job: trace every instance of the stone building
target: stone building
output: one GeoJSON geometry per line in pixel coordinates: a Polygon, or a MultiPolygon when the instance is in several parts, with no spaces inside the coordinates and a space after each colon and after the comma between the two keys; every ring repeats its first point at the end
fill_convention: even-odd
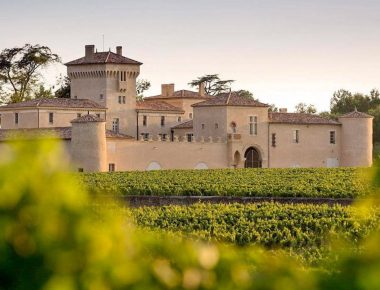
{"type": "Polygon", "coordinates": [[[74,169],[87,172],[168,169],[247,168],[368,166],[372,165],[372,116],[356,111],[342,116],[335,120],[326,119],[317,115],[290,113],[283,109],[278,113],[269,113],[269,106],[260,102],[242,97],[235,93],[227,93],[214,97],[206,94],[202,84],[196,92],[185,90],[176,91],[174,84],[163,84],[161,95],[148,97],[141,101],[136,101],[136,80],[139,75],[142,63],[123,56],[122,47],[117,47],[115,52],[96,52],[94,45],[86,45],[85,56],[66,64],[69,77],[71,81],[71,99],[38,99],[0,107],[0,141],[8,140],[15,133],[30,133],[34,136],[45,136],[52,133],[63,142],[72,162],[74,169]]]}

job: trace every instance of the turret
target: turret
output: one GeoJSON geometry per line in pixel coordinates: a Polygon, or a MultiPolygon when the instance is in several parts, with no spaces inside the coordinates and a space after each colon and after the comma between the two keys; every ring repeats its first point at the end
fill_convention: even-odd
{"type": "Polygon", "coordinates": [[[73,162],[79,171],[90,172],[103,172],[107,171],[107,154],[105,121],[93,115],[85,115],[72,121],[71,154],[73,162]]]}
{"type": "Polygon", "coordinates": [[[372,165],[373,136],[373,117],[367,114],[355,110],[355,111],[342,116],[338,119],[342,126],[341,166],[346,167],[368,167],[372,165]]]}

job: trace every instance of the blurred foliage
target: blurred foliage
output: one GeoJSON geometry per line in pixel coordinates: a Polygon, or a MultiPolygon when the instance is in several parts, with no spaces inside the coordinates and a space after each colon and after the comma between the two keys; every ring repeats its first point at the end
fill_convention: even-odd
{"type": "Polygon", "coordinates": [[[363,251],[357,254],[347,253],[346,257],[337,263],[337,271],[327,273],[305,269],[290,258],[280,253],[273,254],[255,247],[237,248],[233,246],[196,242],[171,235],[151,233],[135,229],[131,223],[125,221],[125,217],[109,210],[106,206],[96,211],[91,207],[91,199],[79,185],[64,165],[66,158],[53,142],[29,142],[7,145],[1,144],[0,167],[0,289],[60,289],[64,290],[79,289],[258,289],[288,290],[339,289],[380,289],[380,236],[376,233],[363,244],[363,251]]]}

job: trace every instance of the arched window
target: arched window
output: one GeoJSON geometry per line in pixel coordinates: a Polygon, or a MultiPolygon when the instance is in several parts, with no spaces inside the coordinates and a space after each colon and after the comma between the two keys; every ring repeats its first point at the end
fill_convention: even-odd
{"type": "Polygon", "coordinates": [[[237,131],[237,126],[236,122],[232,121],[234,122],[231,122],[230,126],[232,131],[232,133],[236,133],[237,131]]]}
{"type": "Polygon", "coordinates": [[[261,168],[262,166],[262,160],[259,152],[256,148],[252,147],[249,147],[245,153],[245,159],[246,157],[245,164],[245,168],[261,168]]]}
{"type": "Polygon", "coordinates": [[[241,159],[241,155],[240,155],[239,151],[236,151],[234,155],[234,166],[237,167],[238,167],[241,159]]]}
{"type": "Polygon", "coordinates": [[[208,169],[208,167],[206,163],[202,162],[198,163],[195,167],[195,169],[202,170],[208,169]]]}
{"type": "Polygon", "coordinates": [[[159,163],[155,162],[152,162],[148,165],[147,170],[148,171],[160,170],[161,169],[161,165],[159,163]]]}

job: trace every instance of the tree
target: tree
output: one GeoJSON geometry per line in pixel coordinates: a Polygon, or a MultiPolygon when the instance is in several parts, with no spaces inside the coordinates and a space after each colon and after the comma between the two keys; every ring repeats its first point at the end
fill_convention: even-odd
{"type": "Polygon", "coordinates": [[[55,97],[58,98],[70,98],[71,88],[71,82],[69,78],[67,76],[63,77],[61,76],[58,80],[58,85],[60,86],[55,92],[55,97]]]}
{"type": "Polygon", "coordinates": [[[330,107],[331,113],[336,114],[342,114],[354,111],[356,109],[361,112],[367,113],[371,109],[375,108],[376,106],[380,105],[380,92],[376,89],[372,90],[369,95],[364,94],[360,93],[352,93],[344,89],[340,89],[334,93],[332,98],[330,102],[330,107]]]}
{"type": "Polygon", "coordinates": [[[212,74],[210,75],[205,75],[197,78],[188,84],[192,87],[198,87],[203,83],[205,87],[205,90],[206,94],[210,95],[215,96],[219,94],[229,92],[231,89],[230,85],[235,81],[233,80],[222,80],[220,79],[218,74],[212,74]]]}
{"type": "Polygon", "coordinates": [[[308,105],[304,103],[300,102],[302,103],[297,104],[295,107],[297,113],[304,113],[311,114],[315,114],[317,111],[314,105],[308,105]]]}
{"type": "Polygon", "coordinates": [[[42,98],[54,98],[54,95],[51,88],[47,89],[41,84],[38,87],[38,89],[34,91],[33,97],[37,99],[42,98]]]}
{"type": "Polygon", "coordinates": [[[136,88],[137,98],[138,100],[142,100],[144,96],[143,93],[151,87],[151,82],[145,79],[140,79],[142,80],[138,80],[136,84],[136,88]]]}
{"type": "Polygon", "coordinates": [[[17,47],[3,50],[0,54],[0,85],[3,95],[2,102],[11,103],[19,102],[33,98],[32,94],[33,90],[38,84],[41,69],[52,63],[61,61],[57,55],[52,53],[50,49],[46,46],[34,45],[27,44],[22,47],[17,47]]]}
{"type": "Polygon", "coordinates": [[[253,93],[247,90],[240,90],[235,92],[240,96],[245,98],[250,99],[257,100],[254,97],[253,93]]]}
{"type": "Polygon", "coordinates": [[[279,112],[279,108],[274,105],[276,104],[270,104],[269,110],[267,111],[272,112],[279,112]]]}

